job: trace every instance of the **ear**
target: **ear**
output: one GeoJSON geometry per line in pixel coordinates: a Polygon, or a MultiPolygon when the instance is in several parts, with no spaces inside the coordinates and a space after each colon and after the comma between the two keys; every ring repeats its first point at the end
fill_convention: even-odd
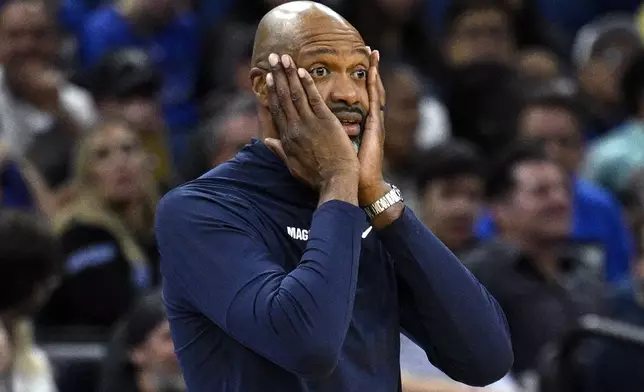
{"type": "Polygon", "coordinates": [[[251,81],[252,89],[258,100],[262,106],[267,107],[268,105],[268,100],[266,84],[266,71],[259,69],[261,68],[253,67],[250,72],[250,77],[251,81]]]}
{"type": "Polygon", "coordinates": [[[146,361],[146,355],[145,350],[141,347],[137,347],[132,350],[129,354],[130,359],[132,363],[133,364],[138,368],[142,367],[143,365],[146,361]]]}

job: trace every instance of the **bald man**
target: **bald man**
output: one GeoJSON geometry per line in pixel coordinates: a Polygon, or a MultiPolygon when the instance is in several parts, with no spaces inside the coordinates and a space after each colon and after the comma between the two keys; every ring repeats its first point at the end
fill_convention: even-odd
{"type": "Polygon", "coordinates": [[[263,142],[255,141],[230,160],[196,180],[171,191],[158,205],[156,226],[164,284],[164,294],[173,338],[187,384],[191,391],[360,392],[400,392],[399,337],[401,329],[418,343],[434,364],[456,380],[475,386],[486,385],[504,376],[514,362],[505,319],[497,303],[440,241],[405,207],[399,191],[382,180],[382,161],[384,137],[382,106],[384,95],[378,74],[379,53],[366,47],[358,32],[339,15],[317,3],[296,1],[279,6],[267,14],[258,27],[250,76],[257,99],[263,142]]]}

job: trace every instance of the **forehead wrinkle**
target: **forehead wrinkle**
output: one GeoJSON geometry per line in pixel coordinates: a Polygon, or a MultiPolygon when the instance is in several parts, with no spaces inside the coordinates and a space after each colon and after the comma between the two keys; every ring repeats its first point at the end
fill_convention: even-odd
{"type": "Polygon", "coordinates": [[[288,54],[295,58],[302,47],[313,40],[315,36],[327,34],[340,33],[340,40],[346,41],[349,35],[359,38],[355,41],[361,41],[358,32],[343,17],[327,7],[316,3],[305,1],[293,1],[277,7],[265,15],[260,22],[256,33],[253,51],[253,66],[268,70],[267,58],[270,53],[288,54]]]}

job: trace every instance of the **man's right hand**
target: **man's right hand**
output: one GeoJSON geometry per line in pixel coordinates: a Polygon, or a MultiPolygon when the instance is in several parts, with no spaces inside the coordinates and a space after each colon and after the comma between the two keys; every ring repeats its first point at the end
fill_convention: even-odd
{"type": "Polygon", "coordinates": [[[272,70],[266,77],[270,111],[280,139],[265,139],[266,145],[282,159],[294,176],[320,191],[320,204],[327,200],[338,199],[357,205],[357,186],[360,166],[355,149],[339,121],[327,106],[318,91],[310,74],[305,69],[298,69],[290,56],[284,54],[281,58],[276,54],[271,54],[268,59],[272,70]]]}

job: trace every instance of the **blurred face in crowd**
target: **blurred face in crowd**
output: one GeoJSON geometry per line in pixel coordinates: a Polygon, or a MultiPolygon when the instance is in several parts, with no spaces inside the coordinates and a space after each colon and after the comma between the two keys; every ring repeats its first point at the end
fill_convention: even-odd
{"type": "Polygon", "coordinates": [[[573,174],[577,172],[583,157],[583,143],[579,121],[575,115],[565,108],[542,106],[532,106],[523,110],[519,118],[519,133],[523,136],[536,139],[541,141],[545,144],[546,150],[550,158],[561,165],[568,173],[573,174]]]}
{"type": "Polygon", "coordinates": [[[280,19],[277,15],[263,26],[259,26],[255,44],[254,62],[256,67],[250,72],[253,83],[253,90],[260,96],[260,100],[266,108],[269,102],[266,93],[264,73],[259,69],[270,70],[267,59],[271,51],[282,49],[282,53],[291,54],[297,66],[306,70],[310,73],[323,100],[344,126],[355,147],[359,147],[364,122],[368,113],[369,103],[367,88],[367,72],[370,64],[368,51],[359,33],[345,21],[331,15],[326,11],[312,6],[307,12],[301,9],[293,6],[293,17],[280,19]],[[273,41],[278,37],[287,40],[292,40],[292,49],[275,48],[273,41]]]}
{"type": "Polygon", "coordinates": [[[130,98],[110,99],[98,103],[102,112],[111,118],[118,118],[125,121],[135,130],[141,132],[158,132],[164,129],[164,124],[160,104],[155,97],[128,97],[130,98]]]}
{"type": "Polygon", "coordinates": [[[178,360],[175,354],[173,342],[171,336],[169,322],[166,320],[161,323],[149,333],[145,341],[133,350],[131,354],[132,362],[142,371],[159,374],[176,374],[180,373],[178,360]]]}
{"type": "Polygon", "coordinates": [[[131,202],[142,195],[142,185],[144,181],[146,156],[143,151],[139,140],[131,130],[119,125],[113,124],[94,135],[90,141],[91,177],[99,195],[110,202],[117,203],[131,202]]]}
{"type": "Polygon", "coordinates": [[[509,17],[505,12],[495,9],[481,9],[468,11],[462,15],[455,21],[447,41],[446,56],[449,63],[453,66],[464,66],[481,60],[496,61],[506,64],[511,64],[515,54],[515,41],[509,17]]]}
{"type": "Polygon", "coordinates": [[[233,158],[246,144],[250,143],[253,137],[258,137],[259,133],[259,123],[256,115],[242,115],[234,118],[227,121],[222,125],[223,129],[221,129],[222,137],[217,141],[218,145],[214,146],[216,152],[211,162],[213,168],[224,162],[233,158]]]}
{"type": "Polygon", "coordinates": [[[536,161],[520,163],[514,170],[515,188],[505,200],[494,204],[493,210],[502,231],[513,233],[532,240],[548,241],[564,238],[570,232],[571,216],[571,195],[568,177],[559,166],[551,162],[540,162],[536,161]]]}
{"type": "Polygon", "coordinates": [[[387,115],[385,119],[388,132],[385,141],[385,154],[387,159],[393,161],[405,160],[413,150],[420,118],[420,112],[419,108],[421,97],[421,90],[420,81],[412,70],[408,68],[400,68],[389,77],[393,80],[387,81],[387,115]]]}
{"type": "Polygon", "coordinates": [[[131,0],[134,1],[140,1],[140,5],[142,9],[143,14],[150,23],[155,26],[163,26],[172,20],[178,13],[181,10],[187,6],[189,2],[185,0],[131,0]]]}
{"type": "Polygon", "coordinates": [[[43,5],[37,2],[14,2],[5,7],[0,16],[0,59],[6,67],[19,67],[27,61],[32,60],[41,61],[46,63],[54,61],[58,51],[56,32],[55,26],[47,14],[43,5]]]}
{"type": "Polygon", "coordinates": [[[417,0],[376,0],[377,5],[382,9],[383,13],[395,22],[402,23],[408,22],[411,18],[418,2],[417,0]]]}
{"type": "Polygon", "coordinates": [[[606,34],[599,39],[594,48],[593,52],[589,61],[580,68],[579,75],[580,83],[584,90],[594,98],[600,102],[611,104],[618,104],[620,101],[620,95],[619,82],[630,60],[635,53],[641,46],[639,39],[629,32],[621,31],[615,31],[606,34]]]}
{"type": "Polygon", "coordinates": [[[423,207],[422,213],[423,221],[437,236],[447,246],[455,252],[466,247],[473,237],[473,228],[474,222],[483,204],[483,179],[475,174],[462,174],[449,179],[436,179],[428,185],[421,196],[423,207]]]}
{"type": "Polygon", "coordinates": [[[535,80],[551,80],[560,75],[560,63],[558,57],[551,51],[538,49],[521,52],[519,56],[518,67],[521,75],[535,80]]]}

